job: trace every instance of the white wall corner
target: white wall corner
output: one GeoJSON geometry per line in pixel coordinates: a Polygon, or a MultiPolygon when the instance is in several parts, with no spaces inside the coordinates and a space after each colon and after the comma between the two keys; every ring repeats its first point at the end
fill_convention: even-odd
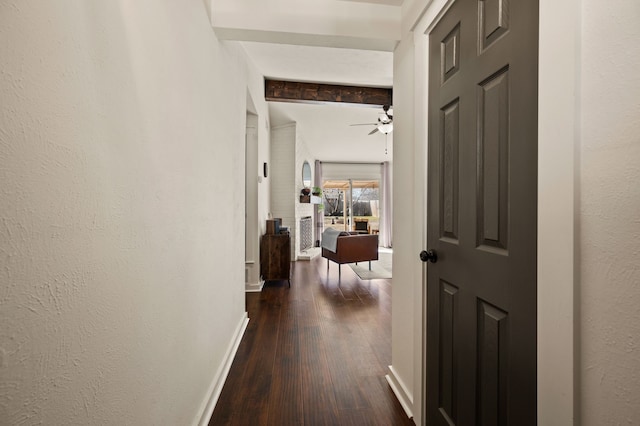
{"type": "Polygon", "coordinates": [[[265,282],[262,278],[260,281],[256,283],[245,283],[245,292],[249,293],[252,292],[261,292],[264,286],[265,282]]]}
{"type": "Polygon", "coordinates": [[[203,0],[203,2],[207,15],[209,19],[209,23],[212,25],[213,24],[212,19],[212,3],[211,5],[212,0],[203,0]]]}
{"type": "Polygon", "coordinates": [[[247,312],[244,312],[231,340],[222,362],[214,377],[199,411],[200,415],[195,419],[194,425],[203,426],[208,425],[219,397],[221,393],[232,364],[243,336],[246,330],[249,320],[247,312]]]}
{"type": "Polygon", "coordinates": [[[412,394],[405,385],[394,369],[393,366],[389,366],[389,374],[385,376],[386,380],[409,418],[413,418],[413,396],[412,394]]]}

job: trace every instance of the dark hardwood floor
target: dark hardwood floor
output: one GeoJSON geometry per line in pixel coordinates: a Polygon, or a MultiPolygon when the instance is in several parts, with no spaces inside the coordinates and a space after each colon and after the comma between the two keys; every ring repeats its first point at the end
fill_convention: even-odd
{"type": "Polygon", "coordinates": [[[250,321],[209,425],[415,425],[407,416],[384,378],[391,360],[391,280],[362,280],[346,265],[342,265],[342,279],[338,282],[337,264],[332,263],[327,274],[326,260],[318,257],[309,262],[301,261],[292,263],[291,289],[285,282],[269,282],[261,293],[247,293],[246,298],[250,321]]]}

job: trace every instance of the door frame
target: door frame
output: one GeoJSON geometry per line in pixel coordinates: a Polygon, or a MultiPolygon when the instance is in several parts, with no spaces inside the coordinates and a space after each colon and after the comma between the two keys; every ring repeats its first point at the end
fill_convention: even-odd
{"type": "MultiPolygon", "coordinates": [[[[576,181],[579,139],[579,73],[580,1],[576,0],[558,3],[551,0],[539,0],[538,131],[538,208],[537,265],[538,282],[537,360],[538,424],[578,424],[577,373],[579,352],[577,323],[578,307],[577,303],[575,235],[578,224],[576,181]]],[[[412,27],[414,37],[415,148],[414,183],[421,198],[416,200],[416,213],[422,227],[420,246],[426,249],[427,185],[427,124],[423,118],[427,116],[428,83],[428,33],[444,14],[454,0],[431,0],[412,27]]],[[[425,369],[426,349],[423,337],[426,329],[426,265],[423,265],[421,282],[416,284],[422,288],[421,330],[415,330],[415,358],[420,361],[419,371],[421,379],[414,389],[414,413],[421,412],[417,424],[424,424],[426,378],[425,369]]]]}
{"type": "Polygon", "coordinates": [[[261,290],[264,283],[260,278],[259,249],[260,234],[259,203],[259,180],[263,179],[259,175],[259,117],[251,96],[247,90],[247,102],[245,124],[245,208],[245,272],[245,292],[257,292],[261,290]]]}

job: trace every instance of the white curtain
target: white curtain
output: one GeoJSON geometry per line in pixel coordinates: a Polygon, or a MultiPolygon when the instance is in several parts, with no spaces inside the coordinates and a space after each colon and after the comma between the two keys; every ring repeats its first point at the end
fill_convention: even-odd
{"type": "MultiPolygon", "coordinates": [[[[315,236],[314,241],[320,241],[323,230],[324,218],[324,209],[320,209],[320,205],[314,205],[314,209],[315,221],[316,224],[315,229],[315,236]]],[[[322,162],[318,160],[315,160],[314,175],[314,186],[322,187],[323,185],[322,166],[322,162]]]]}
{"type": "Polygon", "coordinates": [[[381,166],[380,203],[381,214],[379,227],[380,239],[380,245],[384,247],[392,247],[392,192],[391,172],[389,162],[383,162],[381,166]]]}

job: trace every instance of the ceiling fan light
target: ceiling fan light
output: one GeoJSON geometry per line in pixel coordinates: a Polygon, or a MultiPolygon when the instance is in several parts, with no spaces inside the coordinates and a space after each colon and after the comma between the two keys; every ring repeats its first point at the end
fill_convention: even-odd
{"type": "Polygon", "coordinates": [[[381,133],[386,134],[387,134],[393,131],[393,123],[382,123],[378,125],[377,128],[381,133]]]}

